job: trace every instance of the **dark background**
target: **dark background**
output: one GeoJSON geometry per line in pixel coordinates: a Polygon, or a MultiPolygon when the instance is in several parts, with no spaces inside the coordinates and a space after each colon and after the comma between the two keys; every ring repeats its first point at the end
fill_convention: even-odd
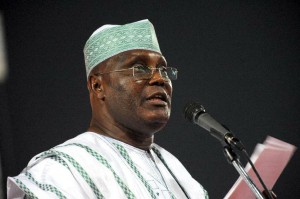
{"type": "MultiPolygon", "coordinates": [[[[94,30],[104,24],[123,24],[147,18],[154,24],[162,51],[170,66],[179,67],[179,80],[173,83],[174,89],[171,118],[167,127],[156,135],[156,142],[177,156],[192,174],[207,190],[211,199],[223,198],[238,177],[237,171],[224,159],[221,145],[204,130],[185,121],[182,112],[184,105],[192,100],[202,103],[208,112],[221,122],[227,125],[245,144],[250,155],[258,142],[263,142],[268,134],[295,145],[300,145],[300,101],[299,34],[300,30],[299,11],[299,1],[268,1],[264,0],[248,1],[229,0],[225,1],[206,1],[202,0],[188,1],[88,1],[45,0],[41,1],[23,1],[4,1],[0,3],[5,25],[5,33],[9,68],[9,75],[6,82],[0,85],[0,118],[2,167],[4,177],[17,175],[25,166],[32,156],[79,134],[88,128],[91,113],[88,96],[83,55],[82,51],[86,40],[94,30]]],[[[278,198],[296,198],[300,196],[299,177],[300,166],[298,150],[278,180],[273,190],[277,193],[278,198]]]]}

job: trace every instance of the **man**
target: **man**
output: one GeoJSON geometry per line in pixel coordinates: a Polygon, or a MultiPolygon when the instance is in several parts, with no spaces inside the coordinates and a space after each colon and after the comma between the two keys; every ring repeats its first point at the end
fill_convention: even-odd
{"type": "Polygon", "coordinates": [[[88,131],[68,141],[34,157],[20,175],[8,178],[8,198],[21,198],[25,196],[31,198],[167,198],[208,198],[207,194],[200,184],[194,180],[180,162],[171,154],[159,146],[153,143],[154,134],[163,128],[169,119],[171,107],[172,85],[171,80],[177,79],[177,70],[167,66],[166,60],[161,53],[153,26],[148,20],[144,20],[124,25],[106,25],[101,27],[93,33],[86,43],[84,50],[90,100],[92,111],[92,118],[88,131]]]}

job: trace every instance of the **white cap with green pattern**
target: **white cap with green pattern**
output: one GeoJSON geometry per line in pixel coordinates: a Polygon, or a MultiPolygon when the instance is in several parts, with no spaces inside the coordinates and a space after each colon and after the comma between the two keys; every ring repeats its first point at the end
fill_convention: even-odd
{"type": "Polygon", "coordinates": [[[156,35],[154,28],[152,24],[148,19],[139,21],[123,25],[105,25],[96,30],[90,37],[87,41],[84,48],[84,54],[85,62],[87,77],[88,77],[92,69],[100,63],[105,60],[115,55],[129,50],[140,49],[149,50],[161,53],[156,35]]]}

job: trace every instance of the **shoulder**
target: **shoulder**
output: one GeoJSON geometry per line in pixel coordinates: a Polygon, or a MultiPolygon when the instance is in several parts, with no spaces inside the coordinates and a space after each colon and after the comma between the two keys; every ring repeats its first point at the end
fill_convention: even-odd
{"type": "MultiPolygon", "coordinates": [[[[39,198],[62,198],[68,197],[75,198],[89,198],[89,194],[93,195],[94,190],[91,190],[90,186],[85,182],[91,180],[88,174],[89,167],[84,164],[88,162],[96,162],[92,155],[86,150],[92,150],[94,144],[102,141],[96,136],[90,133],[84,133],[63,143],[47,151],[41,153],[32,158],[25,169],[16,177],[9,177],[7,181],[7,190],[8,198],[22,198],[26,195],[32,198],[38,197],[39,198]],[[85,178],[81,177],[85,175],[85,178]]],[[[97,168],[101,170],[101,167],[97,168]]]]}
{"type": "Polygon", "coordinates": [[[48,157],[40,161],[32,167],[24,169],[24,171],[15,177],[9,177],[7,182],[8,192],[8,198],[18,198],[26,195],[32,198],[56,198],[59,196],[65,196],[59,198],[65,198],[66,191],[70,185],[74,187],[75,193],[80,187],[74,182],[74,178],[73,174],[68,167],[67,163],[63,160],[58,157],[52,156],[53,157],[48,157]]]}

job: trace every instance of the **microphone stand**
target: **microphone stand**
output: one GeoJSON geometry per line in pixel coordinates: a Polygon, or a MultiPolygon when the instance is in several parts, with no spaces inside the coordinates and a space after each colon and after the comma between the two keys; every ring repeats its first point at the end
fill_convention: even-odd
{"type": "Polygon", "coordinates": [[[243,167],[239,160],[237,155],[227,143],[223,142],[222,144],[224,148],[224,154],[228,161],[228,162],[232,164],[243,179],[247,184],[252,191],[256,196],[256,198],[261,199],[265,199],[262,194],[256,186],[252,180],[243,167]]]}

